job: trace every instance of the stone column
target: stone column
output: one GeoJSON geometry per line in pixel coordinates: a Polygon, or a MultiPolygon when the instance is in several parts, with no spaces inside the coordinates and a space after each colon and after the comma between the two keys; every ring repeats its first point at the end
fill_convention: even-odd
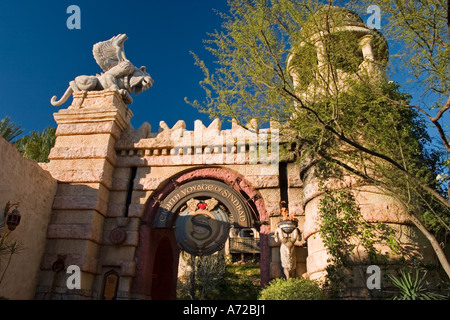
{"type": "Polygon", "coordinates": [[[375,59],[374,57],[372,44],[373,40],[373,35],[371,34],[367,34],[361,38],[359,42],[363,55],[364,59],[367,60],[374,61],[375,59]]]}
{"type": "Polygon", "coordinates": [[[36,299],[59,299],[63,293],[65,299],[86,299],[97,298],[98,294],[93,286],[95,277],[100,271],[97,266],[103,229],[112,183],[113,172],[116,161],[115,142],[129,124],[132,114],[130,110],[122,100],[119,92],[108,90],[74,94],[72,105],[53,114],[57,123],[56,142],[50,154],[48,169],[54,178],[58,180],[58,189],[54,200],[51,220],[47,232],[47,246],[42,259],[39,283],[36,293],[36,299]],[[70,265],[77,265],[81,271],[81,289],[68,289],[66,283],[70,274],[66,274],[66,268],[70,265]]]}
{"type": "MultiPolygon", "coordinates": [[[[389,253],[388,260],[384,263],[378,262],[382,272],[381,283],[381,290],[389,291],[391,285],[383,276],[390,273],[402,266],[406,268],[415,261],[421,261],[425,263],[436,263],[436,260],[425,236],[411,223],[402,206],[379,188],[375,186],[358,184],[356,177],[347,176],[342,180],[330,179],[322,182],[327,188],[337,190],[346,189],[351,191],[359,207],[362,218],[367,222],[376,224],[381,223],[390,228],[401,249],[398,253],[392,252],[388,245],[377,241],[375,245],[376,250],[384,254],[389,253]]],[[[322,281],[326,276],[326,267],[328,266],[330,257],[320,235],[320,200],[324,197],[319,188],[320,182],[314,174],[314,166],[302,172],[304,186],[303,193],[303,203],[305,214],[304,238],[307,242],[308,251],[307,264],[307,272],[309,279],[322,281]]],[[[369,259],[367,251],[361,246],[356,246],[350,257],[351,269],[341,270],[347,281],[347,290],[340,293],[342,298],[351,298],[358,299],[370,297],[369,289],[366,284],[368,276],[366,272],[368,266],[373,264],[369,259]]]]}
{"type": "Polygon", "coordinates": [[[374,50],[376,47],[376,40],[372,34],[368,34],[360,38],[359,43],[364,59],[364,60],[359,67],[359,71],[365,73],[367,77],[367,80],[376,85],[381,81],[385,79],[385,65],[379,61],[375,60],[374,50]]]}

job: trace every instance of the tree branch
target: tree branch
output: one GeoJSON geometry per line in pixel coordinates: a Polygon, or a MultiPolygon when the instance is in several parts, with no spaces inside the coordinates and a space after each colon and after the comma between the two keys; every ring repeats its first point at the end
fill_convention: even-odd
{"type": "Polygon", "coordinates": [[[408,171],[401,165],[389,156],[380,153],[369,149],[354,141],[346,137],[344,133],[337,132],[334,128],[327,124],[320,118],[319,114],[312,109],[306,106],[296,95],[291,92],[287,90],[282,90],[287,94],[292,97],[300,103],[300,108],[304,109],[312,113],[320,124],[322,125],[324,129],[328,131],[334,135],[340,140],[353,147],[365,153],[385,161],[393,166],[403,173],[410,179],[415,182],[418,186],[432,195],[441,203],[446,207],[450,209],[450,202],[435,190],[424,183],[408,171]]]}
{"type": "Polygon", "coordinates": [[[423,114],[431,121],[438,131],[440,137],[445,148],[448,153],[450,153],[450,144],[440,123],[439,122],[445,112],[450,109],[450,95],[448,98],[445,105],[442,107],[434,117],[426,112],[426,111],[418,106],[403,103],[390,98],[379,90],[374,87],[369,83],[368,83],[356,72],[357,77],[368,87],[375,93],[380,95],[387,99],[389,102],[393,103],[402,107],[406,107],[413,108],[417,110],[423,114]]]}

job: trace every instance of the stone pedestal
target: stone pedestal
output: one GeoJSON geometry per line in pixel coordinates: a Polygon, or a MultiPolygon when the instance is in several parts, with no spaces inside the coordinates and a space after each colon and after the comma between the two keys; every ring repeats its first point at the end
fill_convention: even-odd
{"type": "Polygon", "coordinates": [[[60,110],[53,115],[57,123],[56,142],[49,156],[48,170],[58,182],[58,189],[54,200],[51,221],[48,227],[46,249],[42,259],[39,285],[36,292],[36,299],[59,299],[63,293],[65,299],[83,299],[97,298],[98,293],[93,291],[94,278],[98,273],[98,259],[101,243],[103,227],[112,186],[114,168],[116,161],[115,142],[119,139],[122,132],[129,124],[132,114],[130,110],[123,102],[118,92],[106,90],[74,94],[73,104],[68,108],[60,110]],[[81,289],[67,289],[66,282],[69,275],[64,272],[69,265],[77,265],[81,271],[81,289]],[[65,265],[62,271],[55,270],[55,263],[59,259],[65,265]]]}

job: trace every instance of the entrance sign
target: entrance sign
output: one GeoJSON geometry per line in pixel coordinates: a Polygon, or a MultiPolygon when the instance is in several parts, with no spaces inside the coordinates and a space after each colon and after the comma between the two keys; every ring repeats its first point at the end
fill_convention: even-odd
{"type": "Polygon", "coordinates": [[[162,202],[156,214],[153,225],[154,228],[175,228],[175,236],[180,247],[185,251],[193,255],[208,255],[222,249],[228,237],[230,227],[239,228],[248,228],[253,226],[252,217],[248,205],[243,196],[226,184],[213,180],[201,180],[190,182],[180,186],[170,193],[162,202]]]}
{"type": "Polygon", "coordinates": [[[227,211],[223,208],[215,198],[208,199],[203,201],[191,197],[177,217],[175,224],[175,236],[182,249],[192,255],[208,255],[222,249],[228,237],[230,225],[227,211]]]}

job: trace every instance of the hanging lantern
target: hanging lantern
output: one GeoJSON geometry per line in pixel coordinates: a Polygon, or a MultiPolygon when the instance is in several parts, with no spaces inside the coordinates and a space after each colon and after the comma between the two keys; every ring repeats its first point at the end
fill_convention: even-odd
{"type": "Polygon", "coordinates": [[[7,215],[7,219],[6,223],[8,227],[9,230],[15,230],[15,228],[19,225],[21,218],[21,216],[17,208],[15,208],[12,212],[7,215]]]}

